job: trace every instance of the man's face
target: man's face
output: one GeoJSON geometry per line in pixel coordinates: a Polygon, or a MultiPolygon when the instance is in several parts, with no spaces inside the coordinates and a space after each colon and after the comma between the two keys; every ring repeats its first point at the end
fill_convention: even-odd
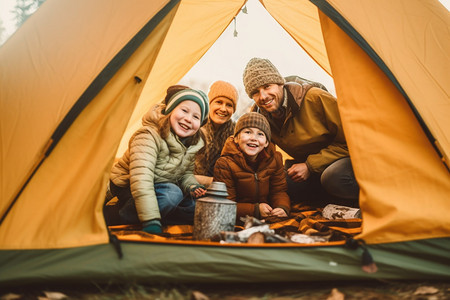
{"type": "Polygon", "coordinates": [[[252,98],[259,107],[269,113],[274,113],[279,109],[283,102],[283,85],[275,84],[268,84],[258,88],[252,96],[252,98]]]}

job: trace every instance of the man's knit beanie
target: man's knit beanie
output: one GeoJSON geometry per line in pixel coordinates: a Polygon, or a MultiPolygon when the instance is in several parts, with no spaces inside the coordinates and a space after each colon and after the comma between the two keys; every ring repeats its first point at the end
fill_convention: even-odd
{"type": "Polygon", "coordinates": [[[271,131],[270,126],[267,120],[262,114],[255,112],[248,112],[250,113],[246,113],[239,118],[237,122],[235,127],[234,136],[237,136],[240,131],[246,128],[257,128],[264,132],[268,141],[270,141],[271,137],[271,131]]]}
{"type": "Polygon", "coordinates": [[[209,101],[209,103],[219,98],[225,98],[232,101],[233,105],[234,111],[236,111],[237,104],[239,96],[237,89],[230,83],[224,81],[218,80],[220,81],[216,81],[210,86],[208,95],[209,101]]]}
{"type": "Polygon", "coordinates": [[[166,95],[165,102],[166,106],[164,110],[163,109],[163,114],[166,115],[173,111],[174,108],[182,102],[188,100],[194,101],[200,106],[201,114],[201,124],[205,121],[208,115],[209,111],[209,103],[207,95],[202,91],[189,88],[182,88],[178,91],[173,94],[173,92],[177,88],[170,87],[166,92],[172,94],[169,98],[166,95]]]}
{"type": "Polygon", "coordinates": [[[277,69],[268,59],[256,58],[252,58],[248,63],[244,71],[243,76],[243,83],[247,94],[251,98],[258,88],[267,84],[285,84],[285,79],[281,75],[277,69]]]}

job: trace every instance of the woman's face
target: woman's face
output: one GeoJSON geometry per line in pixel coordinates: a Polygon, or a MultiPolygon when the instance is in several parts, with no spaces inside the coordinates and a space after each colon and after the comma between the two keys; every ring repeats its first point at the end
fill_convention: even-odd
{"type": "Polygon", "coordinates": [[[172,129],[176,135],[182,138],[193,136],[197,132],[200,127],[201,121],[201,111],[200,107],[196,102],[189,100],[185,100],[176,106],[171,113],[170,118],[170,124],[172,129]]]}
{"type": "Polygon", "coordinates": [[[234,112],[234,108],[233,103],[232,101],[226,98],[220,97],[222,98],[217,98],[213,100],[210,104],[210,111],[209,116],[212,121],[216,124],[221,125],[228,121],[230,119],[234,112]]]}
{"type": "Polygon", "coordinates": [[[246,128],[242,129],[234,139],[235,143],[237,143],[242,152],[248,156],[251,160],[255,160],[257,156],[263,149],[269,145],[269,143],[264,132],[257,128],[246,128]]]}

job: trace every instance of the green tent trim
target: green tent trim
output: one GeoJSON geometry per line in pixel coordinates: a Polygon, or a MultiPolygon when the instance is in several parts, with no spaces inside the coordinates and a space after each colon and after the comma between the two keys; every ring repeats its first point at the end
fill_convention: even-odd
{"type": "Polygon", "coordinates": [[[342,246],[306,247],[285,247],[281,245],[269,247],[256,247],[208,246],[186,243],[186,245],[142,242],[121,242],[124,257],[118,260],[117,254],[111,245],[102,245],[67,249],[41,250],[0,251],[2,266],[0,274],[0,283],[8,286],[28,284],[41,280],[64,283],[120,283],[132,278],[137,282],[173,282],[174,278],[180,283],[249,282],[272,282],[348,280],[356,281],[382,279],[411,280],[426,278],[430,280],[445,280],[450,278],[450,238],[442,238],[408,242],[372,245],[367,246],[378,267],[377,273],[366,273],[361,268],[362,249],[352,250],[342,246]]]}

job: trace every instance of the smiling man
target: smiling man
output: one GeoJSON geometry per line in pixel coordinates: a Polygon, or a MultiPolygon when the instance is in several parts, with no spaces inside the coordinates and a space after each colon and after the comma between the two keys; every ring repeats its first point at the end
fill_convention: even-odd
{"type": "Polygon", "coordinates": [[[252,58],[248,63],[244,71],[243,80],[246,92],[250,98],[254,100],[255,104],[252,110],[261,112],[268,119],[272,133],[272,141],[294,159],[285,161],[285,168],[287,173],[288,191],[291,201],[312,204],[320,206],[333,202],[351,206],[358,206],[359,188],[354,175],[341,122],[336,98],[326,91],[308,83],[286,82],[277,69],[268,59],[252,58]]]}

